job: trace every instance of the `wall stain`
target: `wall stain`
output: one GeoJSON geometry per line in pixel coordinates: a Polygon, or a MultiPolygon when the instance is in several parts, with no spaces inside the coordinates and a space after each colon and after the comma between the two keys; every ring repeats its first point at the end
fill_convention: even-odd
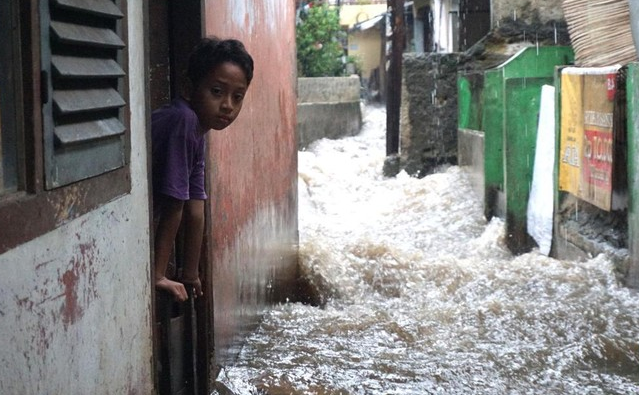
{"type": "Polygon", "coordinates": [[[50,263],[54,262],[54,260],[50,260],[39,263],[35,267],[36,270],[40,269],[50,263]]]}
{"type": "Polygon", "coordinates": [[[95,258],[95,241],[91,241],[93,242],[80,244],[78,247],[80,254],[72,258],[67,269],[59,278],[59,283],[63,288],[64,302],[60,309],[63,323],[66,331],[70,325],[75,323],[83,316],[85,309],[97,296],[96,281],[97,273],[93,265],[95,258]]]}
{"type": "MultiPolygon", "coordinates": [[[[51,324],[47,318],[48,317],[47,312],[40,307],[43,303],[52,299],[53,298],[48,297],[48,290],[39,290],[38,293],[43,299],[36,303],[34,300],[28,297],[24,298],[16,298],[16,303],[20,311],[25,311],[36,316],[37,318],[37,323],[33,326],[29,328],[25,328],[25,332],[31,334],[31,343],[35,345],[36,352],[40,356],[44,356],[50,345],[50,342],[53,336],[53,332],[50,330],[51,324]]],[[[28,364],[30,364],[30,360],[29,353],[25,352],[24,355],[28,364]]],[[[56,321],[54,317],[52,321],[56,321]]]]}
{"type": "Polygon", "coordinates": [[[75,323],[83,314],[83,308],[79,305],[78,301],[77,288],[79,276],[77,272],[77,266],[74,266],[74,269],[65,272],[62,277],[61,282],[64,286],[64,303],[61,309],[63,323],[66,330],[69,325],[75,323]]]}
{"type": "Polygon", "coordinates": [[[55,224],[60,225],[76,217],[77,215],[77,210],[86,199],[87,191],[77,186],[69,186],[62,200],[55,202],[54,208],[55,216],[55,224]]]}
{"type": "MultiPolygon", "coordinates": [[[[96,249],[95,240],[86,243],[78,244],[74,255],[64,269],[58,269],[57,280],[54,273],[52,278],[45,277],[44,281],[38,285],[26,297],[15,296],[14,300],[19,312],[19,317],[23,315],[30,316],[21,330],[29,334],[33,350],[39,357],[45,356],[57,332],[62,329],[57,324],[62,323],[65,331],[80,319],[91,302],[97,298],[98,292],[96,288],[97,280],[97,272],[95,268],[96,249]]],[[[55,261],[49,260],[36,265],[36,270],[42,269],[55,261]]],[[[30,361],[30,352],[25,352],[25,360],[30,361]]],[[[48,274],[40,272],[40,277],[48,274]]],[[[5,314],[1,311],[0,316],[5,314]]]]}

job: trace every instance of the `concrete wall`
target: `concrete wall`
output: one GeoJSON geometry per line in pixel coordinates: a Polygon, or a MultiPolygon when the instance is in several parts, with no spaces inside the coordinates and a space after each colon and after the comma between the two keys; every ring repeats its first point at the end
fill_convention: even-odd
{"type": "Polygon", "coordinates": [[[356,135],[361,130],[362,118],[360,104],[360,80],[356,75],[349,77],[330,77],[298,78],[298,85],[297,117],[298,143],[298,148],[303,149],[313,142],[322,138],[337,138],[350,135],[356,135]]]}
{"type": "Polygon", "coordinates": [[[467,129],[458,129],[458,164],[469,176],[473,190],[478,200],[483,204],[485,191],[484,184],[484,135],[482,131],[467,129]]]}
{"type": "Polygon", "coordinates": [[[0,255],[0,266],[4,269],[0,281],[0,394],[88,394],[101,393],[124,394],[153,394],[151,318],[151,302],[147,165],[146,114],[145,110],[143,4],[141,0],[128,0],[128,18],[131,125],[131,193],[67,223],[44,235],[0,255]]]}
{"type": "Polygon", "coordinates": [[[297,173],[296,114],[295,0],[266,0],[258,2],[247,0],[237,0],[226,2],[207,0],[204,4],[205,34],[226,37],[236,37],[243,41],[255,60],[255,75],[245,100],[242,112],[234,124],[224,131],[209,133],[209,164],[211,231],[207,237],[210,267],[206,275],[214,286],[207,296],[213,299],[212,327],[214,332],[215,363],[222,365],[232,360],[245,332],[252,329],[269,303],[291,296],[297,273],[297,173]]]}

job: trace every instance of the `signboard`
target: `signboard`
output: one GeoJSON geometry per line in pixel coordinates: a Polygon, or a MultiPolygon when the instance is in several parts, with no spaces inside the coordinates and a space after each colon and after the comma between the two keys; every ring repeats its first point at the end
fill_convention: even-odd
{"type": "Polygon", "coordinates": [[[570,193],[581,199],[607,211],[611,210],[613,167],[613,116],[616,87],[616,76],[619,66],[597,68],[579,68],[571,67],[563,69],[561,75],[561,124],[559,189],[570,193]]]}

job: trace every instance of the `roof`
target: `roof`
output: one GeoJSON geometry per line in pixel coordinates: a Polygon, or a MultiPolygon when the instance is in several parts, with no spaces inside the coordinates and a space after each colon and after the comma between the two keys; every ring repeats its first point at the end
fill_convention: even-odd
{"type": "Polygon", "coordinates": [[[355,24],[350,30],[351,31],[362,31],[367,30],[376,26],[380,23],[387,13],[383,13],[374,17],[359,23],[355,24]]]}

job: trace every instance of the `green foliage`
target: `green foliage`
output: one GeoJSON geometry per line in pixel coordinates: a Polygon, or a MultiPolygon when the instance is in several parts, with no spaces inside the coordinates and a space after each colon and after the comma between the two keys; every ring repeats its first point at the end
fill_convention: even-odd
{"type": "Polygon", "coordinates": [[[343,65],[341,57],[344,53],[340,40],[345,35],[340,27],[337,9],[332,9],[325,5],[313,7],[302,13],[296,31],[297,56],[298,76],[303,77],[338,76],[343,75],[343,65]]]}

